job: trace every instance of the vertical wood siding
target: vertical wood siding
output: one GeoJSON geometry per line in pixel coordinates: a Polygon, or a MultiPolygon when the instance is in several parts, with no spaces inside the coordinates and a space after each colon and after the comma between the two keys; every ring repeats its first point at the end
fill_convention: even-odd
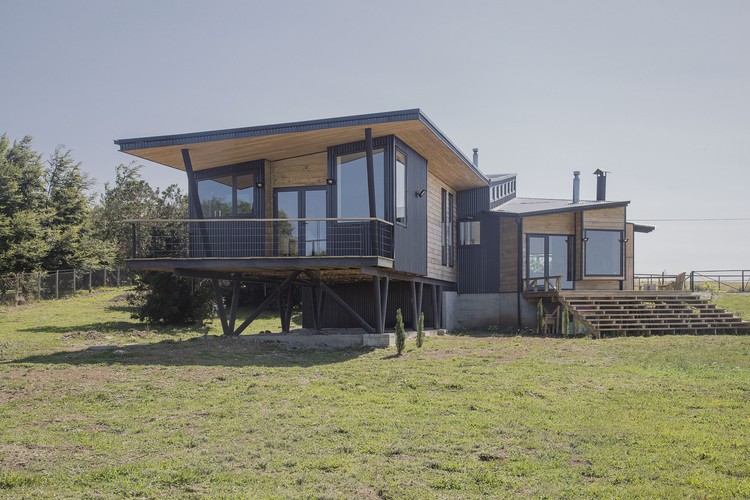
{"type": "MultiPolygon", "coordinates": [[[[456,267],[442,266],[441,241],[441,189],[445,189],[449,193],[453,193],[455,197],[455,191],[428,170],[427,182],[427,276],[433,278],[451,282],[456,282],[456,267]]],[[[450,235],[455,243],[456,240],[456,234],[450,235]]],[[[457,220],[454,205],[454,220],[457,220]]]]}

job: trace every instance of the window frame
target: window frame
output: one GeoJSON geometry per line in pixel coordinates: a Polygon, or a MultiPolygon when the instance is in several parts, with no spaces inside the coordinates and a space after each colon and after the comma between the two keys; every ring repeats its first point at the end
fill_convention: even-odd
{"type": "MultiPolygon", "coordinates": [[[[458,246],[477,246],[481,245],[481,220],[473,219],[464,219],[458,221],[458,246]],[[470,226],[476,225],[478,229],[477,233],[479,237],[476,243],[466,243],[463,237],[464,233],[463,228],[465,224],[470,226]]],[[[475,231],[469,231],[469,234],[473,234],[475,231]]]]}
{"type": "Polygon", "coordinates": [[[204,213],[202,217],[211,219],[254,218],[258,218],[260,213],[261,196],[259,196],[262,190],[257,187],[257,183],[262,182],[262,174],[263,170],[261,162],[254,161],[246,163],[202,170],[193,173],[193,179],[195,183],[196,194],[198,199],[194,200],[192,196],[190,198],[190,210],[197,215],[195,208],[196,201],[203,212],[203,201],[200,195],[200,183],[217,179],[231,177],[232,181],[231,185],[226,185],[231,191],[231,214],[217,217],[206,217],[204,213]],[[252,174],[253,178],[251,189],[253,200],[252,212],[248,213],[238,214],[238,178],[252,174]]]}
{"type": "Polygon", "coordinates": [[[624,230],[616,229],[584,229],[583,240],[583,277],[601,278],[623,278],[624,273],[625,257],[624,259],[625,241],[624,230]],[[619,242],[619,274],[601,273],[588,273],[588,263],[589,251],[588,247],[589,241],[589,234],[593,232],[604,233],[618,233],[619,237],[617,241],[619,242]]]}
{"type": "Polygon", "coordinates": [[[396,146],[394,157],[394,211],[393,215],[394,223],[407,228],[408,220],[408,180],[408,157],[406,153],[396,146]],[[403,187],[402,185],[404,203],[403,208],[403,221],[399,220],[398,216],[399,180],[399,155],[402,155],[404,160],[402,163],[403,167],[403,187]]]}

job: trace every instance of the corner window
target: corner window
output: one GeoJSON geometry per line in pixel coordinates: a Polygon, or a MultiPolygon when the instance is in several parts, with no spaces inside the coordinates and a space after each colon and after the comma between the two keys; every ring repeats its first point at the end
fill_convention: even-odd
{"type": "Polygon", "coordinates": [[[459,245],[477,245],[481,244],[480,221],[461,221],[459,224],[459,245]]]}
{"type": "Polygon", "coordinates": [[[441,225],[440,223],[441,231],[441,261],[442,265],[447,265],[448,259],[448,240],[447,233],[448,235],[447,222],[447,206],[446,208],[447,193],[445,189],[441,189],[441,225]]]}
{"type": "Polygon", "coordinates": [[[447,232],[448,234],[448,266],[453,268],[455,260],[454,256],[455,248],[455,239],[456,241],[455,232],[454,205],[454,195],[450,192],[448,195],[448,220],[447,224],[448,228],[447,232]]]}
{"type": "MultiPolygon", "coordinates": [[[[336,168],[337,218],[370,218],[369,204],[368,181],[366,153],[361,151],[355,153],[336,156],[336,168]]],[[[384,149],[380,148],[373,151],[373,160],[375,183],[376,217],[385,220],[384,211],[384,149]]]]}
{"type": "Polygon", "coordinates": [[[399,150],[396,150],[395,177],[395,199],[396,203],[395,220],[398,224],[406,225],[406,210],[407,196],[406,173],[406,155],[399,150]]]}
{"type": "Polygon", "coordinates": [[[198,195],[204,218],[219,218],[235,216],[251,217],[254,212],[255,177],[254,173],[237,175],[230,175],[219,177],[199,179],[197,183],[198,195]]]}
{"type": "Polygon", "coordinates": [[[604,230],[586,230],[584,240],[585,264],[585,274],[588,276],[622,276],[623,236],[622,231],[604,230]]]}

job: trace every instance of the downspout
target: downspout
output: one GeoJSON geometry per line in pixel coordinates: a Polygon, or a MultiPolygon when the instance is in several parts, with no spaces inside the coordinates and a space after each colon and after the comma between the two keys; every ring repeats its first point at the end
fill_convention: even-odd
{"type": "Polygon", "coordinates": [[[520,217],[516,217],[517,231],[517,318],[518,328],[522,327],[521,312],[521,297],[523,285],[522,284],[522,269],[523,261],[522,257],[523,239],[523,219],[520,217]]]}

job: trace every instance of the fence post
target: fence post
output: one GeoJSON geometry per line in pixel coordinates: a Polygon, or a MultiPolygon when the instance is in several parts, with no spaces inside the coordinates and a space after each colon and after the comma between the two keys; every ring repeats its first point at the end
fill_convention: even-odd
{"type": "Polygon", "coordinates": [[[745,292],[745,272],[743,269],[741,272],[741,284],[742,282],[741,291],[744,292],[745,292]]]}
{"type": "Polygon", "coordinates": [[[92,290],[92,269],[89,269],[88,282],[88,290],[90,294],[92,290]]]}
{"type": "Polygon", "coordinates": [[[37,300],[41,300],[41,273],[37,273],[37,300]]]}
{"type": "Polygon", "coordinates": [[[117,269],[116,280],[116,286],[119,288],[121,286],[120,275],[120,268],[119,266],[115,269],[117,269]]]}
{"type": "Polygon", "coordinates": [[[76,291],[76,270],[74,267],[73,271],[72,280],[73,290],[74,295],[76,291]]]}
{"type": "Polygon", "coordinates": [[[58,299],[59,297],[59,270],[56,270],[55,275],[55,299],[58,299]]]}
{"type": "Polygon", "coordinates": [[[690,288],[691,292],[693,292],[695,291],[694,274],[696,272],[692,271],[690,273],[690,288]]]}

